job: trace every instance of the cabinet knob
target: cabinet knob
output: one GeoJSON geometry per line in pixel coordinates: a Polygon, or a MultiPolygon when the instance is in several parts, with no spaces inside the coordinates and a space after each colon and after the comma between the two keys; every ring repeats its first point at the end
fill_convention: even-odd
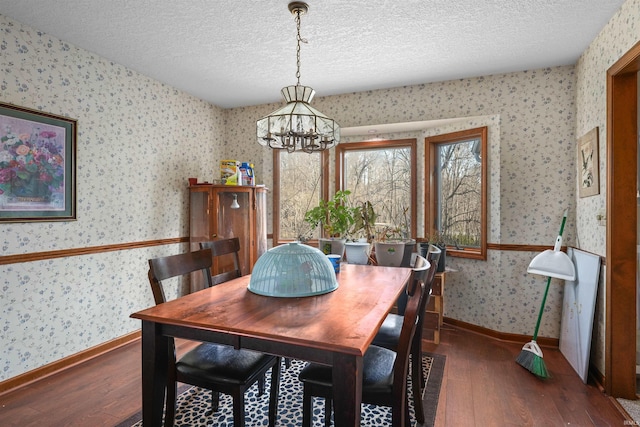
{"type": "Polygon", "coordinates": [[[212,240],[213,239],[217,237],[217,234],[215,233],[211,235],[212,240]]]}

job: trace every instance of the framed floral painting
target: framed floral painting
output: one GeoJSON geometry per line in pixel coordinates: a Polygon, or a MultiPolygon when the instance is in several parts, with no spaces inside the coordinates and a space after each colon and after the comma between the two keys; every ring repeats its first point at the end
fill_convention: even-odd
{"type": "Polygon", "coordinates": [[[76,136],[77,128],[76,120],[8,104],[0,103],[0,221],[11,222],[54,221],[70,221],[76,219],[76,136]]]}
{"type": "Polygon", "coordinates": [[[579,187],[579,198],[596,195],[600,193],[599,186],[599,156],[598,133],[598,127],[595,127],[585,135],[578,139],[578,154],[577,158],[579,187]]]}

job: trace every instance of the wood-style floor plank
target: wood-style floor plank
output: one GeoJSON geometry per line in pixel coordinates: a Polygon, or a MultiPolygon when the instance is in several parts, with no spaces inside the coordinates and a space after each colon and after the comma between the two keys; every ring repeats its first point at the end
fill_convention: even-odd
{"type": "Polygon", "coordinates": [[[423,350],[446,355],[445,373],[436,416],[436,426],[556,426],[565,425],[588,426],[620,426],[630,420],[597,385],[590,383],[585,385],[558,349],[544,348],[544,362],[553,377],[542,381],[514,361],[522,350],[522,344],[501,341],[472,332],[450,326],[445,324],[441,333],[441,341],[439,345],[423,343],[423,350]]]}
{"type": "MultiPolygon", "coordinates": [[[[543,382],[514,361],[523,345],[499,341],[476,333],[444,325],[439,345],[424,343],[423,348],[427,351],[446,355],[445,370],[436,417],[436,427],[455,426],[551,426],[570,425],[590,427],[621,426],[630,421],[596,385],[583,383],[557,349],[543,349],[545,363],[553,377],[543,382]]],[[[141,407],[141,359],[140,342],[135,342],[60,373],[17,390],[0,395],[0,426],[14,427],[70,426],[113,427],[139,411],[141,407]]],[[[187,351],[193,344],[179,339],[178,354],[187,351]]]]}

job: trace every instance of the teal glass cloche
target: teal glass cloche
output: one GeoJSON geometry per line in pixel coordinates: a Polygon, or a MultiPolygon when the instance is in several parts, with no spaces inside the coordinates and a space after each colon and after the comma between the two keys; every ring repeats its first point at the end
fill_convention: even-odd
{"type": "Polygon", "coordinates": [[[326,294],[335,290],[338,286],[334,269],[328,257],[319,249],[297,242],[293,242],[269,249],[259,258],[253,268],[248,287],[249,291],[263,296],[280,297],[302,297],[326,294]]]}

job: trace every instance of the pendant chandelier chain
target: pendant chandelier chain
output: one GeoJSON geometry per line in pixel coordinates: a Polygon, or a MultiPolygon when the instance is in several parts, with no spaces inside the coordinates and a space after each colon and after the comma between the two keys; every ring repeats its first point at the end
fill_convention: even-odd
{"type": "Polygon", "coordinates": [[[340,141],[340,126],[331,118],[310,106],[315,92],[312,88],[300,85],[301,51],[301,43],[307,43],[307,40],[301,37],[301,16],[308,12],[308,5],[301,1],[291,1],[288,6],[289,11],[294,17],[297,32],[296,61],[296,85],[284,87],[281,92],[287,104],[268,115],[259,119],[256,123],[257,142],[261,145],[274,149],[279,149],[291,153],[298,151],[309,153],[319,152],[335,147],[340,141]]]}
{"type": "Polygon", "coordinates": [[[296,63],[297,69],[296,74],[297,82],[296,86],[300,86],[300,82],[301,52],[301,43],[307,43],[307,40],[302,38],[300,34],[301,14],[304,12],[300,9],[295,9],[295,17],[297,32],[297,47],[296,56],[297,60],[296,63]]]}

